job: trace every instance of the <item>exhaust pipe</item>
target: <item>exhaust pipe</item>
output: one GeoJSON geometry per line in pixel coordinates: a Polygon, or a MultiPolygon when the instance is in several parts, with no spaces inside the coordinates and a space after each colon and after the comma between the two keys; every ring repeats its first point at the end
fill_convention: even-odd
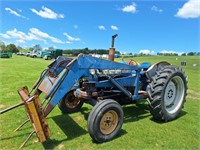
{"type": "Polygon", "coordinates": [[[119,35],[117,34],[116,34],[112,36],[112,40],[111,47],[109,50],[109,59],[110,61],[114,61],[115,50],[114,46],[114,42],[115,38],[119,35]]]}

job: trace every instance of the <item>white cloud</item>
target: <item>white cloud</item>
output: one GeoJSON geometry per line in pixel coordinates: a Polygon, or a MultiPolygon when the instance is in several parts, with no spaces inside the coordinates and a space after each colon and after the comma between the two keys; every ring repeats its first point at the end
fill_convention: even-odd
{"type": "Polygon", "coordinates": [[[6,39],[10,39],[11,37],[9,35],[0,33],[0,37],[1,36],[6,39]]]}
{"type": "Polygon", "coordinates": [[[152,6],[151,9],[153,11],[161,13],[163,10],[159,8],[156,6],[152,6]]]}
{"type": "Polygon", "coordinates": [[[65,42],[59,39],[54,37],[50,37],[51,41],[55,43],[64,44],[68,42],[65,42]]]}
{"type": "Polygon", "coordinates": [[[25,41],[20,39],[15,42],[19,43],[25,43],[25,41]]]}
{"type": "Polygon", "coordinates": [[[51,36],[44,32],[43,32],[36,28],[31,28],[30,30],[32,34],[33,35],[34,35],[40,39],[45,39],[43,40],[48,39],[49,39],[53,42],[55,43],[64,44],[65,42],[61,40],[51,36]]]}
{"type": "Polygon", "coordinates": [[[30,29],[31,35],[35,36],[34,35],[37,37],[42,38],[40,39],[50,38],[50,37],[47,33],[43,32],[36,28],[32,28],[30,29]]]}
{"type": "Polygon", "coordinates": [[[46,7],[42,6],[42,10],[38,11],[32,8],[30,10],[34,13],[44,18],[52,19],[63,18],[64,18],[64,15],[62,14],[58,14],[53,11],[50,9],[46,7]]]}
{"type": "Polygon", "coordinates": [[[15,11],[10,8],[5,8],[5,10],[9,12],[9,13],[19,17],[22,16],[15,11]]]}
{"type": "Polygon", "coordinates": [[[177,17],[184,18],[196,18],[200,17],[200,4],[199,0],[189,0],[189,1],[185,3],[182,7],[182,8],[179,9],[175,16],[177,17]]]}
{"type": "Polygon", "coordinates": [[[137,9],[136,8],[136,4],[134,3],[131,4],[133,5],[129,5],[125,6],[121,9],[123,12],[130,13],[136,13],[137,9]]]}
{"type": "Polygon", "coordinates": [[[65,42],[68,44],[72,44],[72,42],[68,41],[65,42]]]}
{"type": "Polygon", "coordinates": [[[8,31],[4,34],[2,33],[0,33],[0,37],[1,36],[4,38],[9,38],[16,39],[16,42],[19,43],[25,43],[25,41],[33,41],[31,40],[44,41],[42,42],[47,43],[47,40],[51,40],[54,43],[64,44],[68,44],[68,42],[65,42],[59,39],[49,35],[48,33],[43,32],[36,28],[30,28],[28,33],[27,34],[21,31],[18,31],[15,27],[15,29],[8,31]]]}
{"type": "Polygon", "coordinates": [[[111,29],[114,30],[119,30],[119,28],[117,26],[111,25],[111,29]]]}
{"type": "MultiPolygon", "coordinates": [[[[10,8],[5,8],[5,10],[9,12],[9,13],[14,15],[18,17],[25,18],[23,19],[28,19],[28,18],[18,13],[10,8]]],[[[20,12],[21,12],[21,11],[20,10],[20,12]]]]}
{"type": "Polygon", "coordinates": [[[80,38],[77,38],[73,37],[66,33],[63,33],[63,35],[65,35],[69,41],[80,41],[80,38]]]}
{"type": "Polygon", "coordinates": [[[153,55],[154,53],[154,51],[153,50],[143,49],[145,50],[140,50],[139,53],[142,54],[149,55],[147,54],[153,55]]]}
{"type": "Polygon", "coordinates": [[[106,30],[105,26],[101,25],[97,27],[100,29],[98,30],[106,30]]]}
{"type": "Polygon", "coordinates": [[[165,53],[170,54],[176,54],[181,55],[185,52],[179,52],[171,50],[162,50],[158,53],[162,53],[167,54],[165,53]]]}

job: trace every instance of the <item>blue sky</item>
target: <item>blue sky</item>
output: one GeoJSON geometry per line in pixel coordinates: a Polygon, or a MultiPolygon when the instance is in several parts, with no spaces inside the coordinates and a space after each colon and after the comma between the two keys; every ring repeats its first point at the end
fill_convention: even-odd
{"type": "Polygon", "coordinates": [[[47,0],[43,1],[13,0],[3,0],[0,1],[1,13],[0,11],[1,17],[0,40],[4,41],[7,44],[12,43],[24,47],[32,47],[36,44],[40,44],[44,49],[52,46],[56,48],[67,49],[87,48],[92,49],[108,49],[111,45],[111,36],[117,33],[119,35],[116,39],[115,46],[116,50],[123,52],[139,53],[140,52],[156,54],[158,52],[188,52],[192,51],[196,52],[200,51],[199,37],[200,33],[199,29],[200,17],[200,0],[180,0],[176,1],[170,0],[166,0],[124,1],[75,1],[47,0]]]}

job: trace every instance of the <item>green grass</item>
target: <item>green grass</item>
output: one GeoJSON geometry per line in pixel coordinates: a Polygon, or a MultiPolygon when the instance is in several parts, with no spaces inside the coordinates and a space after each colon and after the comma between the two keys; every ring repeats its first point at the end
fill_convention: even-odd
{"type": "MultiPolygon", "coordinates": [[[[165,123],[155,122],[152,117],[147,108],[147,104],[143,99],[140,103],[131,105],[123,106],[124,114],[124,123],[118,136],[113,140],[107,143],[97,144],[92,141],[87,131],[87,119],[92,107],[86,104],[84,104],[80,112],[68,115],[63,115],[57,107],[51,112],[47,118],[48,123],[51,130],[51,135],[49,140],[43,144],[37,141],[36,136],[33,136],[24,148],[25,149],[96,149],[94,150],[103,149],[183,149],[200,149],[200,88],[199,82],[200,76],[200,57],[177,57],[178,61],[175,57],[164,57],[153,56],[149,57],[141,57],[127,58],[125,60],[134,59],[140,63],[143,62],[148,62],[155,63],[164,60],[179,66],[181,61],[187,61],[187,66],[182,67],[188,76],[188,93],[187,100],[179,118],[173,121],[165,123]],[[192,66],[197,63],[196,67],[192,66]]],[[[36,59],[15,55],[10,59],[0,59],[0,106],[1,110],[21,101],[16,90],[25,85],[27,85],[30,89],[42,71],[52,61],[48,61],[41,59],[36,59]]],[[[15,133],[14,131],[22,122],[26,120],[25,109],[21,107],[0,116],[0,149],[18,149],[18,148],[32,130],[32,126],[28,124],[22,128],[23,129],[15,133]]]]}

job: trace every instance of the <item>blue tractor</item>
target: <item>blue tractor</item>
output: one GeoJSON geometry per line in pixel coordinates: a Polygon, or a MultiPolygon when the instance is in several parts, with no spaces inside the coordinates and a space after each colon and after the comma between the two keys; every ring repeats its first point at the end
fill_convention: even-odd
{"type": "MultiPolygon", "coordinates": [[[[32,88],[31,92],[29,92],[27,87],[24,87],[18,91],[22,100],[22,102],[5,110],[1,111],[1,114],[24,104],[28,115],[28,120],[23,123],[19,128],[29,121],[33,124],[34,130],[31,134],[36,133],[40,142],[45,142],[49,134],[49,130],[47,122],[45,118],[55,107],[57,105],[63,113],[71,113],[79,111],[84,103],[87,103],[94,106],[88,117],[88,131],[92,139],[97,142],[105,142],[111,140],[119,133],[123,123],[123,110],[121,105],[135,103],[142,99],[146,99],[148,103],[150,112],[155,120],[170,121],[178,117],[183,107],[186,100],[187,86],[187,78],[183,70],[164,61],[155,64],[145,63],[139,64],[134,61],[133,60],[126,64],[124,63],[114,62],[114,40],[117,35],[113,35],[112,38],[112,45],[109,52],[109,60],[105,60],[85,55],[80,55],[74,59],[59,57],[44,70],[37,81],[32,88]],[[46,94],[41,102],[39,97],[42,93],[46,94]]],[[[22,146],[29,140],[27,139],[22,146]]]]}

